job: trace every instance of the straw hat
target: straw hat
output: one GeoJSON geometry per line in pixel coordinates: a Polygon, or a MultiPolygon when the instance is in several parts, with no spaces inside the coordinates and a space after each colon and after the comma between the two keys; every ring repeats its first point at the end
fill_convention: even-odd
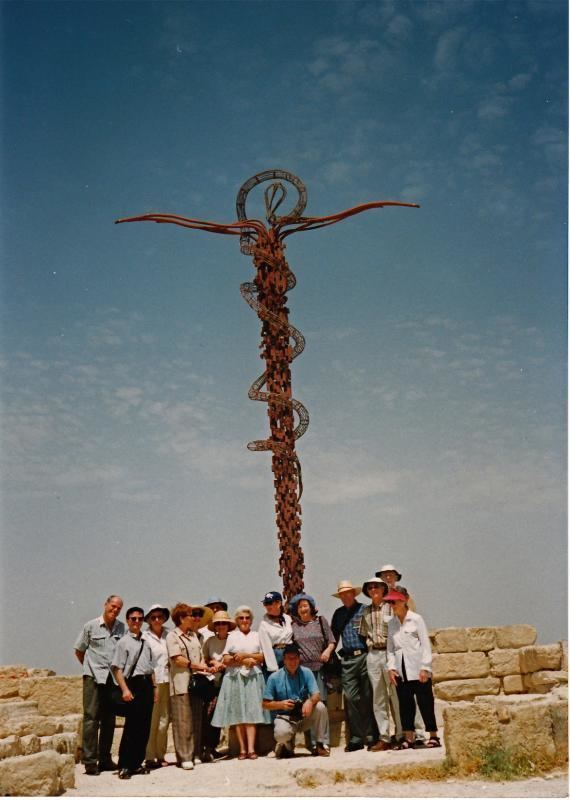
{"type": "Polygon", "coordinates": [[[346,591],[354,591],[356,595],[360,594],[362,590],[362,586],[354,586],[350,580],[341,580],[338,585],[337,592],[332,595],[334,597],[340,598],[341,594],[346,591]]]}
{"type": "Polygon", "coordinates": [[[224,622],[228,623],[230,631],[236,629],[236,624],[234,620],[232,620],[227,611],[222,610],[215,612],[211,621],[207,626],[210,631],[215,632],[215,627],[216,623],[224,622]]]}
{"type": "Polygon", "coordinates": [[[213,617],[214,613],[211,608],[198,604],[189,603],[188,604],[192,611],[201,610],[202,614],[201,622],[203,627],[209,624],[213,617]]]}

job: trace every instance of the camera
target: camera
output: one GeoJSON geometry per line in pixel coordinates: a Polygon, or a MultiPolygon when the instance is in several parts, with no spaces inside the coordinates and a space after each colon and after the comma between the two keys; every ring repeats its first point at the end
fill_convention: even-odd
{"type": "Polygon", "coordinates": [[[300,721],[302,718],[302,713],[303,701],[299,700],[295,700],[295,704],[289,713],[289,717],[291,721],[300,721]]]}

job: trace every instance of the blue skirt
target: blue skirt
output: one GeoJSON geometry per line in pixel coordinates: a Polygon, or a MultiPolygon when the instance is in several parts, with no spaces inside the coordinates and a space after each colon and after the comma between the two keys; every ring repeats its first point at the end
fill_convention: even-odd
{"type": "Polygon", "coordinates": [[[232,674],[228,673],[224,676],[211,723],[215,727],[223,727],[240,724],[271,724],[271,716],[269,712],[262,709],[262,702],[265,683],[262,672],[251,672],[247,677],[237,671],[232,674]]]}

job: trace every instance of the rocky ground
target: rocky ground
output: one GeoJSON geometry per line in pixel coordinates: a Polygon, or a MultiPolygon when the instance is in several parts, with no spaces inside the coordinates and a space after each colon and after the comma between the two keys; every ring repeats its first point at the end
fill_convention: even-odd
{"type": "Polygon", "coordinates": [[[190,772],[179,769],[173,764],[144,776],[134,776],[128,781],[119,780],[116,773],[104,773],[98,776],[86,776],[81,765],[76,767],[76,789],[66,791],[67,796],[188,797],[205,797],[249,796],[253,797],[338,796],[371,797],[481,797],[544,798],[568,796],[568,774],[562,771],[521,781],[503,782],[449,779],[443,780],[427,780],[420,772],[404,780],[387,780],[386,773],[400,767],[428,771],[443,759],[443,750],[372,753],[364,751],[345,753],[342,748],[333,748],[331,758],[314,758],[299,746],[295,758],[277,761],[270,757],[261,757],[255,761],[239,761],[235,758],[228,758],[212,764],[200,765],[190,772]]]}

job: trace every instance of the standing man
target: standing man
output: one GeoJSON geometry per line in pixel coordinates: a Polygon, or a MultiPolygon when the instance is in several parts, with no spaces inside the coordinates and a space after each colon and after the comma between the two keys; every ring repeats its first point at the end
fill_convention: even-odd
{"type": "Polygon", "coordinates": [[[141,630],[144,619],[144,609],[135,606],[127,609],[126,618],[129,631],[120,641],[116,647],[111,666],[116,681],[121,690],[123,701],[127,704],[124,727],[119,750],[119,779],[129,779],[134,774],[148,774],[150,770],[142,765],[150,732],[153,707],[158,698],[157,686],[154,674],[156,663],[150,644],[142,635],[141,630]]]}
{"type": "Polygon", "coordinates": [[[271,711],[274,721],[274,737],[277,743],[275,753],[277,759],[294,756],[295,738],[297,731],[305,731],[311,729],[316,743],[312,755],[330,757],[330,751],[327,744],[329,732],[328,711],[321,699],[315,678],[311,670],[300,665],[300,651],[297,643],[286,644],[283,650],[283,667],[270,674],[263,695],[263,709],[271,711]]]}
{"type": "Polygon", "coordinates": [[[341,680],[350,732],[350,739],[344,751],[350,752],[360,750],[375,743],[375,723],[372,711],[372,693],[366,665],[367,651],[366,639],[358,632],[361,619],[365,609],[364,605],[356,600],[356,596],[361,592],[361,586],[353,586],[351,581],[343,580],[338,585],[338,590],[332,596],[340,599],[343,605],[334,612],[331,622],[331,628],[337,642],[342,640],[342,648],[339,652],[342,666],[341,680]]]}
{"type": "Polygon", "coordinates": [[[394,718],[396,742],[402,738],[402,728],[400,718],[398,698],[395,685],[391,682],[387,667],[387,649],[388,623],[392,615],[391,607],[383,602],[384,597],[388,592],[388,585],[375,577],[364,582],[362,592],[373,601],[365,609],[360,622],[359,632],[366,640],[368,651],[366,660],[368,673],[372,689],[373,711],[379,734],[379,740],[367,749],[376,752],[391,749],[390,723],[389,710],[394,718]]]}
{"type": "Polygon", "coordinates": [[[122,609],[123,601],[118,595],[111,595],[107,599],[101,616],[86,623],[75,644],[75,655],[83,667],[83,712],[82,761],[85,766],[85,773],[89,775],[97,775],[102,771],[114,771],[118,766],[112,761],[111,752],[115,723],[115,716],[109,698],[110,690],[113,685],[110,668],[116,645],[125,632],[125,625],[117,619],[122,609]]]}

